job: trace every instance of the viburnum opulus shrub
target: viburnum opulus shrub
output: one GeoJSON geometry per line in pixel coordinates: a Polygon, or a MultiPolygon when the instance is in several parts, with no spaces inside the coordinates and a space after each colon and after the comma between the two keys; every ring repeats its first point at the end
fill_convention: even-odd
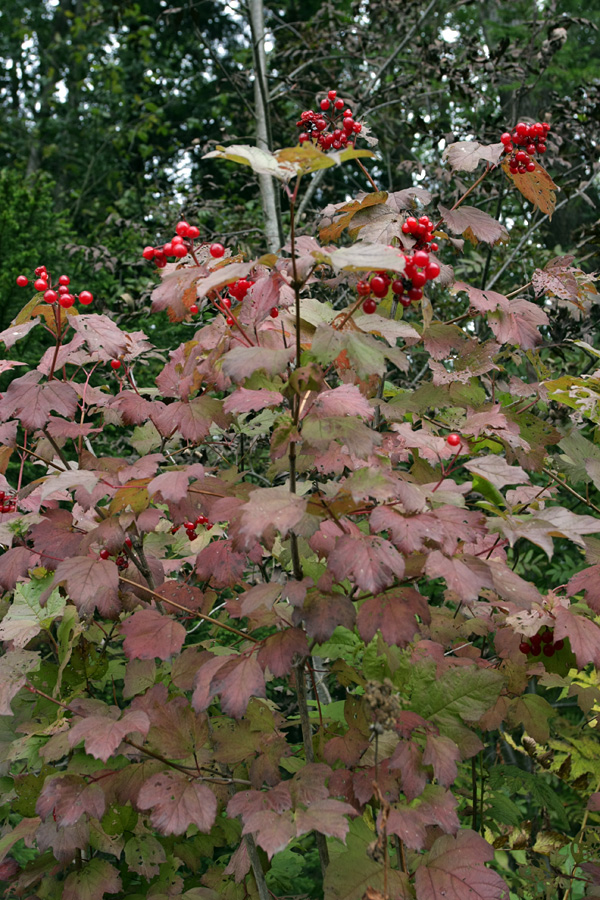
{"type": "MultiPolygon", "coordinates": [[[[563,256],[503,294],[457,280],[450,264],[465,238],[491,246],[510,237],[503,225],[465,199],[435,210],[425,187],[366,193],[324,211],[319,237],[296,232],[296,204],[309,173],[374,155],[359,146],[365,133],[334,92],[301,117],[300,145],[272,153],[241,145],[209,153],[276,177],[288,199],[293,230],[282,253],[244,260],[232,247],[204,242],[197,226],[181,220],[168,243],[142,251],[161,273],[152,306],[182,325],[182,339],[152,384],[145,365],[155,351],[144,332],[126,332],[95,309],[92,295],[40,266],[34,274],[36,294],[0,338],[9,352],[0,366],[5,386],[0,402],[0,582],[3,593],[0,627],[1,869],[6,895],[44,900],[266,898],[298,896],[331,900],[437,900],[596,896],[600,888],[598,849],[600,746],[597,741],[600,586],[599,509],[593,499],[600,484],[600,451],[581,431],[599,421],[600,381],[591,373],[553,378],[538,349],[558,304],[583,315],[595,297],[594,281],[563,256]],[[577,544],[590,564],[545,594],[516,569],[515,543],[536,545],[551,559],[557,537],[577,544]],[[49,332],[48,348],[34,371],[22,371],[14,348],[33,329],[49,332]],[[439,319],[434,298],[453,292],[463,312],[451,322],[439,319]],[[548,419],[559,404],[571,411],[576,428],[560,432],[548,419]],[[419,376],[413,361],[425,353],[428,364],[419,376]]],[[[545,123],[519,123],[491,147],[465,140],[444,151],[451,170],[477,182],[508,177],[544,213],[553,213],[556,186],[534,157],[553,142],[545,123]]]]}

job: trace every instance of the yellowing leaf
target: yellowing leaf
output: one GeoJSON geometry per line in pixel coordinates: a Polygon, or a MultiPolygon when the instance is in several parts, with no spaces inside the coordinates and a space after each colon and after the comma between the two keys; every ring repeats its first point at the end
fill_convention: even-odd
{"type": "Polygon", "coordinates": [[[561,190],[554,182],[546,170],[535,160],[535,171],[515,175],[510,172],[508,161],[505,159],[502,164],[502,168],[522,194],[540,210],[551,218],[556,205],[556,191],[561,190]]]}

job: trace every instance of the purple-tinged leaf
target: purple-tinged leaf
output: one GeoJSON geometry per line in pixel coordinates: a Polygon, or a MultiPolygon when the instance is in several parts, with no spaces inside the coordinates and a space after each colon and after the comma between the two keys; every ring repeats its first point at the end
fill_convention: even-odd
{"type": "Polygon", "coordinates": [[[285,849],[296,836],[296,825],[292,811],[277,813],[270,810],[262,810],[252,814],[246,819],[242,834],[253,834],[256,842],[266,853],[270,860],[275,853],[285,849]]]}
{"type": "Polygon", "coordinates": [[[18,581],[24,579],[28,572],[28,570],[38,564],[38,557],[31,553],[29,548],[18,546],[4,551],[0,556],[0,587],[5,591],[12,591],[18,581]]]}
{"type": "Polygon", "coordinates": [[[51,818],[62,826],[74,825],[84,815],[100,819],[104,814],[106,803],[105,795],[99,784],[93,782],[88,784],[79,776],[69,774],[46,779],[36,804],[36,812],[44,819],[51,818]]]}
{"type": "Polygon", "coordinates": [[[550,324],[547,314],[535,304],[522,298],[515,298],[510,300],[507,310],[500,309],[487,315],[487,322],[499,343],[515,345],[525,350],[533,349],[541,342],[542,337],[537,328],[550,324]]]}
{"type": "Polygon", "coordinates": [[[477,208],[469,206],[463,206],[455,210],[449,210],[440,204],[438,208],[443,219],[454,234],[460,234],[469,239],[472,235],[476,241],[483,241],[492,245],[501,242],[506,242],[509,238],[508,232],[503,225],[487,213],[477,208]]]}
{"type": "Polygon", "coordinates": [[[490,482],[495,487],[500,489],[509,484],[528,484],[530,480],[528,474],[518,465],[509,465],[504,457],[492,455],[474,457],[463,463],[464,467],[474,474],[478,475],[490,482]]]}
{"type": "Polygon", "coordinates": [[[454,742],[447,736],[428,733],[425,748],[422,759],[423,765],[432,765],[436,780],[444,787],[449,787],[457,777],[457,763],[461,758],[460,750],[454,742]]]}
{"type": "Polygon", "coordinates": [[[307,595],[302,611],[296,609],[293,622],[300,622],[304,617],[306,632],[310,638],[322,643],[329,639],[338,625],[352,629],[356,619],[356,611],[354,605],[346,595],[341,593],[325,594],[318,590],[310,590],[307,595]]]}
{"type": "Polygon", "coordinates": [[[560,506],[546,508],[538,511],[534,515],[521,517],[513,516],[494,520],[494,529],[502,532],[508,539],[512,547],[519,538],[525,538],[543,549],[551,560],[554,548],[552,538],[559,537],[565,538],[583,547],[586,546],[582,535],[600,533],[600,520],[591,516],[577,514],[560,506]]]}
{"type": "Polygon", "coordinates": [[[597,614],[600,614],[600,565],[596,564],[587,568],[572,576],[567,585],[567,591],[569,596],[573,596],[581,591],[585,591],[587,605],[597,614]]]}
{"type": "Polygon", "coordinates": [[[200,551],[196,558],[196,573],[200,582],[207,582],[212,586],[219,589],[236,585],[242,580],[247,563],[246,556],[233,550],[233,541],[229,539],[212,541],[209,546],[200,551]]]}
{"type": "Polygon", "coordinates": [[[85,556],[75,556],[58,564],[52,584],[47,590],[48,595],[54,587],[64,584],[70,598],[83,616],[91,615],[96,607],[103,616],[112,616],[121,609],[118,595],[118,569],[114,562],[85,556]]]}
{"type": "Polygon", "coordinates": [[[10,704],[12,700],[27,681],[27,674],[40,666],[40,654],[37,652],[20,649],[19,650],[9,651],[4,655],[0,657],[0,716],[12,716],[13,714],[10,704]]]}
{"type": "Polygon", "coordinates": [[[128,869],[140,875],[147,880],[150,880],[159,874],[161,864],[166,861],[166,852],[161,843],[151,834],[135,835],[126,842],[124,849],[125,859],[128,869]]]}
{"type": "Polygon", "coordinates": [[[296,351],[293,347],[277,349],[265,347],[255,347],[237,346],[223,356],[223,371],[233,382],[240,383],[258,370],[265,370],[268,375],[276,375],[285,371],[288,364],[294,357],[296,351]]]}
{"type": "Polygon", "coordinates": [[[352,384],[343,384],[333,389],[323,391],[317,395],[314,403],[310,404],[305,413],[309,411],[313,415],[318,418],[345,416],[360,417],[370,421],[374,415],[374,409],[356,386],[352,384]]]}
{"type": "Polygon", "coordinates": [[[136,612],[121,624],[120,629],[125,636],[123,648],[128,659],[150,659],[159,658],[165,660],[179,653],[186,638],[186,631],[183,625],[167,615],[160,613],[157,609],[146,608],[136,612]]]}
{"type": "Polygon", "coordinates": [[[405,566],[402,556],[390,542],[380,537],[360,534],[360,536],[344,535],[336,541],[335,547],[328,559],[328,569],[338,582],[348,578],[356,584],[359,589],[371,593],[378,593],[391,585],[396,578],[402,578],[405,566]]]}
{"type": "Polygon", "coordinates": [[[458,833],[456,837],[445,835],[436,840],[427,856],[422,858],[415,874],[415,884],[417,900],[440,900],[444,897],[448,900],[464,900],[466,896],[471,900],[508,900],[508,887],[502,878],[494,871],[485,867],[485,862],[491,861],[494,856],[493,848],[481,837],[473,831],[467,830],[458,833]]]}
{"type": "Polygon", "coordinates": [[[444,150],[442,157],[454,171],[474,172],[482,160],[493,166],[498,165],[504,149],[503,143],[484,145],[476,141],[460,141],[451,144],[444,150]]]}
{"type": "Polygon", "coordinates": [[[150,726],[150,721],[146,713],[140,710],[135,710],[127,713],[119,720],[102,715],[94,715],[88,716],[76,722],[69,732],[69,743],[72,748],[83,739],[85,744],[86,752],[95,758],[106,762],[115,752],[123,740],[128,734],[136,732],[146,735],[150,726]]]}
{"type": "Polygon", "coordinates": [[[209,396],[205,395],[186,402],[179,401],[163,406],[159,410],[154,403],[151,417],[153,422],[160,433],[165,437],[169,437],[175,432],[179,433],[187,442],[200,443],[209,433],[213,423],[222,428],[226,428],[230,419],[223,413],[223,401],[209,396]]]}
{"type": "Polygon", "coordinates": [[[423,793],[427,782],[427,772],[423,765],[422,750],[416,742],[404,740],[399,742],[389,762],[389,770],[399,769],[401,773],[402,791],[410,802],[423,793]]]}
{"type": "Polygon", "coordinates": [[[357,812],[350,804],[333,799],[324,799],[310,805],[307,809],[298,809],[296,813],[296,831],[298,836],[314,830],[331,837],[335,837],[344,842],[350,825],[346,816],[356,816],[357,812]]]}
{"type": "Polygon", "coordinates": [[[106,895],[119,893],[122,889],[122,884],[117,869],[107,861],[99,858],[94,858],[85,864],[82,870],[74,872],[68,875],[64,883],[62,894],[62,900],[102,900],[106,895]]]}
{"type": "Polygon", "coordinates": [[[288,488],[284,486],[269,488],[257,488],[251,493],[248,501],[241,507],[240,534],[249,543],[261,538],[272,544],[277,530],[284,539],[293,528],[299,524],[305,513],[307,503],[306,499],[290,492],[288,488]]]}
{"type": "Polygon", "coordinates": [[[283,395],[277,391],[268,390],[264,388],[252,390],[241,387],[231,393],[224,402],[223,408],[225,413],[230,414],[240,414],[257,411],[270,407],[279,406],[283,401],[283,395]]]}
{"type": "Polygon", "coordinates": [[[449,588],[457,593],[464,602],[469,603],[477,600],[482,589],[492,586],[490,577],[485,566],[474,567],[466,565],[464,561],[456,557],[448,557],[436,549],[428,555],[425,567],[425,572],[429,578],[442,577],[449,588]]]}
{"type": "Polygon", "coordinates": [[[592,662],[596,668],[600,668],[600,629],[596,623],[582,616],[575,614],[569,609],[559,606],[555,610],[555,621],[554,634],[555,640],[568,638],[580,669],[584,668],[588,663],[592,662]]]}
{"type": "MultiPolygon", "coordinates": [[[[4,343],[5,347],[9,349],[18,341],[27,335],[38,323],[38,317],[23,323],[11,326],[0,333],[0,342],[4,343]]],[[[8,366],[4,371],[12,366],[25,365],[25,363],[20,363],[16,362],[10,363],[3,362],[2,365],[8,366]]]]}
{"type": "Polygon", "coordinates": [[[360,635],[366,644],[370,642],[379,629],[387,645],[403,647],[411,642],[420,628],[415,616],[420,616],[421,621],[426,624],[430,622],[431,618],[427,601],[419,592],[412,588],[397,588],[382,594],[378,594],[364,601],[358,613],[357,626],[360,635]]]}
{"type": "Polygon", "coordinates": [[[222,710],[225,714],[239,719],[246,711],[249,702],[252,697],[266,697],[266,692],[264,674],[255,656],[245,656],[230,662],[228,666],[220,669],[213,681],[216,691],[220,694],[222,710]]]}
{"type": "Polygon", "coordinates": [[[84,850],[88,847],[90,838],[90,830],[88,821],[81,819],[75,825],[62,827],[52,820],[42,823],[37,830],[36,839],[38,849],[43,853],[51,848],[54,856],[59,862],[71,863],[77,849],[84,850]]]}
{"type": "Polygon", "coordinates": [[[191,824],[195,825],[201,833],[208,833],[214,824],[217,810],[217,798],[208,787],[175,771],[166,771],[154,775],[144,783],[139,793],[137,803],[141,810],[150,810],[150,820],[154,828],[162,835],[183,835],[191,824]]]}
{"type": "Polygon", "coordinates": [[[309,652],[306,634],[301,628],[288,628],[267,638],[260,650],[258,656],[258,661],[263,668],[268,667],[275,677],[281,677],[290,673],[295,657],[306,657],[309,652]]]}
{"type": "Polygon", "coordinates": [[[73,416],[77,410],[78,400],[76,392],[70,384],[56,380],[42,384],[38,384],[42,376],[40,372],[32,371],[11,382],[0,402],[0,422],[12,417],[18,417],[23,427],[32,431],[45,427],[51,410],[69,418],[73,416]]]}
{"type": "Polygon", "coordinates": [[[130,359],[151,348],[151,346],[142,332],[127,333],[122,331],[111,318],[105,315],[91,314],[70,317],[70,322],[75,331],[83,337],[91,354],[102,361],[107,362],[113,359],[125,356],[130,359]]]}
{"type": "Polygon", "coordinates": [[[172,321],[181,321],[189,312],[189,308],[196,300],[197,296],[195,282],[209,272],[204,266],[168,266],[160,271],[162,281],[152,292],[152,312],[167,310],[172,321]]]}

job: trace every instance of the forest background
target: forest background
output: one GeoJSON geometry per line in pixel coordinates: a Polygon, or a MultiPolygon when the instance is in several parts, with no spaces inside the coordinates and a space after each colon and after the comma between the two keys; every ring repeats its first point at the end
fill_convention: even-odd
{"type": "MultiPolygon", "coordinates": [[[[165,242],[182,216],[199,227],[203,241],[217,241],[250,259],[283,245],[290,233],[290,207],[279,192],[267,197],[255,173],[204,156],[220,145],[259,143],[272,150],[297,144],[297,118],[330,88],[336,88],[376,138],[375,158],[364,162],[382,192],[423,187],[432,193],[432,207],[457,201],[472,182],[468,174],[450,171],[442,152],[454,142],[472,140],[491,145],[520,119],[550,121],[552,129],[545,165],[560,189],[552,217],[533,205],[503,179],[486,179],[473,202],[510,231],[510,241],[468,241],[452,256],[449,241],[443,261],[454,266],[456,278],[484,290],[511,292],[557,257],[570,256],[579,273],[595,270],[600,239],[598,164],[600,141],[600,7],[568,0],[424,0],[355,2],[247,3],[58,0],[33,3],[5,0],[0,13],[0,210],[0,331],[9,328],[25,302],[15,277],[42,263],[55,273],[67,268],[73,281],[94,293],[94,313],[105,314],[125,332],[144,331],[158,349],[144,356],[144,379],[150,384],[168,355],[198,324],[150,309],[158,272],[141,255],[142,247],[165,242]]],[[[585,866],[597,849],[597,809],[586,810],[580,832],[571,821],[572,845],[552,836],[550,800],[533,779],[516,823],[499,786],[481,773],[494,757],[479,756],[481,814],[465,800],[460,814],[488,839],[509,842],[513,860],[503,873],[516,897],[598,897],[599,868],[587,869],[589,881],[568,882],[587,823],[585,866]],[[496,834],[483,830],[483,782],[486,786],[486,818],[502,825],[496,834]]],[[[149,850],[124,896],[246,897],[255,896],[352,897],[349,886],[327,879],[319,838],[298,852],[268,863],[262,849],[251,861],[256,882],[197,871],[205,887],[195,887],[192,861],[178,845],[149,850]],[[185,895],[177,871],[186,872],[185,895]]],[[[530,380],[584,378],[597,367],[599,308],[592,288],[578,308],[559,301],[534,353],[523,362],[530,380]]],[[[518,538],[507,552],[511,569],[543,593],[565,584],[586,564],[600,561],[598,537],[570,540],[558,533],[551,558],[541,544],[518,538]]],[[[559,499],[565,508],[580,515],[598,509],[598,478],[582,467],[581,458],[597,452],[596,420],[575,420],[569,404],[541,404],[537,410],[548,426],[567,436],[574,423],[585,444],[573,442],[559,479],[568,482],[559,499]]],[[[296,233],[315,234],[323,209],[372,189],[360,168],[346,164],[306,178],[297,211],[296,233]]],[[[95,898],[118,893],[111,873],[82,863],[72,874],[53,875],[28,895],[28,881],[19,882],[19,896],[95,898]]],[[[36,812],[43,782],[29,755],[14,786],[3,769],[5,837],[36,812]]],[[[570,810],[576,791],[591,792],[600,784],[600,759],[593,740],[578,757],[576,771],[551,770],[552,784],[560,803],[570,810]]],[[[591,669],[574,691],[546,690],[543,700],[575,730],[581,722],[580,694],[590,691],[588,714],[592,719],[599,689],[591,669]]],[[[530,757],[505,734],[501,752],[532,779],[544,766],[534,740],[530,757]]],[[[452,322],[464,314],[464,297],[435,288],[435,318],[452,322]]],[[[129,436],[110,423],[97,438],[98,453],[130,455],[129,436]]],[[[47,335],[34,328],[18,344],[19,359],[34,368],[47,346],[47,335]]],[[[410,389],[429,383],[429,354],[421,346],[412,350],[410,389]]],[[[14,875],[36,865],[35,851],[19,842],[6,872],[8,891],[14,875]]],[[[327,298],[339,309],[355,297],[342,282],[327,285],[327,298]]],[[[387,885],[370,869],[369,899],[387,895],[387,885]]],[[[543,745],[545,708],[528,723],[543,745]]],[[[17,459],[0,458],[9,481],[20,467],[17,459]]],[[[428,893],[421,882],[419,900],[443,896],[439,884],[428,893]]],[[[224,855],[235,847],[240,835],[225,832],[224,855]]],[[[490,883],[478,896],[492,898],[499,887],[490,883]]],[[[104,864],[105,843],[91,861],[104,864]]],[[[3,392],[16,374],[2,373],[3,392]]],[[[259,440],[255,465],[265,463],[259,440]]],[[[115,830],[127,830],[121,811],[115,830]]]]}

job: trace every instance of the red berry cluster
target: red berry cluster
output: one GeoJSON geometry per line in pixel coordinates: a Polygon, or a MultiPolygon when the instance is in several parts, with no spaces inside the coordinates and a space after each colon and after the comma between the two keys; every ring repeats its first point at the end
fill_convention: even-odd
{"type": "Polygon", "coordinates": [[[420,300],[423,295],[422,287],[429,281],[438,277],[440,273],[440,266],[434,261],[430,261],[429,255],[426,250],[416,250],[412,255],[405,254],[405,269],[403,275],[392,280],[391,276],[385,272],[376,272],[368,281],[362,280],[357,283],[357,291],[359,295],[365,297],[363,304],[363,311],[367,314],[375,313],[376,303],[373,297],[382,298],[386,296],[390,288],[395,296],[394,299],[398,301],[405,307],[410,306],[412,302],[420,300]]]}
{"type": "Polygon", "coordinates": [[[543,155],[546,151],[546,139],[551,126],[547,123],[537,122],[531,125],[519,121],[511,133],[506,132],[501,135],[501,141],[504,146],[504,154],[510,154],[509,167],[511,174],[521,174],[534,171],[536,167],[532,157],[537,153],[543,155]]]}
{"type": "Polygon", "coordinates": [[[362,124],[354,120],[352,110],[347,107],[343,99],[337,97],[337,90],[329,90],[326,98],[320,101],[320,113],[309,109],[303,112],[296,126],[302,129],[299,135],[299,143],[302,144],[308,141],[317,143],[324,151],[331,149],[338,150],[350,145],[354,146],[358,135],[362,130],[362,124]]]}
{"type": "MultiPolygon", "coordinates": [[[[83,305],[90,305],[93,301],[93,295],[87,290],[81,291],[78,296],[70,291],[70,278],[67,274],[59,276],[57,284],[53,287],[51,277],[45,266],[39,266],[35,271],[34,289],[38,292],[43,292],[43,299],[50,304],[58,303],[62,308],[67,309],[73,306],[77,299],[83,305]]],[[[20,275],[16,278],[16,282],[19,287],[26,287],[29,282],[28,276],[20,275]]]]}
{"type": "Polygon", "coordinates": [[[105,548],[100,551],[99,557],[104,560],[108,560],[113,555],[115,555],[115,563],[120,570],[125,570],[128,568],[129,564],[126,554],[127,550],[132,547],[132,539],[126,536],[122,550],[117,554],[111,554],[109,550],[105,548]]]}
{"type": "Polygon", "coordinates": [[[4,491],[0,491],[0,514],[6,514],[11,513],[16,511],[17,506],[17,502],[15,497],[7,496],[4,491]]]}
{"type": "MultiPolygon", "coordinates": [[[[195,521],[187,521],[182,524],[190,541],[194,540],[197,536],[197,527],[200,525],[204,525],[206,530],[209,531],[213,528],[213,524],[209,522],[209,519],[203,515],[199,515],[195,521]]],[[[173,526],[171,530],[171,534],[176,534],[181,526],[173,526]]]]}
{"type": "Polygon", "coordinates": [[[560,639],[554,642],[554,630],[548,627],[545,631],[539,632],[530,638],[529,642],[525,641],[521,642],[519,646],[520,651],[525,655],[538,656],[542,653],[549,658],[564,647],[564,640],[560,639]]]}
{"type": "MultiPolygon", "coordinates": [[[[193,248],[194,244],[194,240],[200,236],[200,230],[195,226],[189,225],[186,221],[182,220],[177,223],[175,230],[176,233],[171,240],[165,243],[160,247],[145,246],[142,254],[143,258],[150,261],[153,260],[158,268],[162,268],[167,265],[167,257],[178,259],[184,258],[193,248]]],[[[212,254],[222,256],[222,254],[212,254]]]]}
{"type": "Polygon", "coordinates": [[[423,215],[418,219],[413,216],[408,217],[404,222],[401,228],[403,234],[412,236],[416,241],[415,249],[427,249],[434,252],[438,250],[438,244],[432,241],[434,225],[427,215],[423,215]]]}

